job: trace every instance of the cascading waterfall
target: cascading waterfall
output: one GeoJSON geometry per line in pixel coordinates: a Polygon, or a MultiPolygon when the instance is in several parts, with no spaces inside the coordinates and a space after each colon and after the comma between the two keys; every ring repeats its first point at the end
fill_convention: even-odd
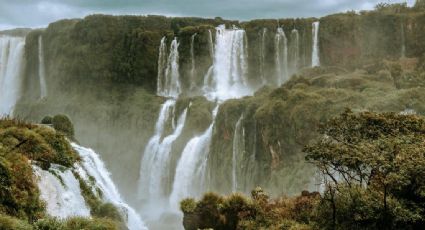
{"type": "Polygon", "coordinates": [[[320,23],[318,20],[317,22],[313,22],[312,27],[313,27],[312,31],[313,35],[313,42],[312,59],[312,67],[320,66],[319,49],[319,29],[320,23]]]}
{"type": "Polygon", "coordinates": [[[160,95],[164,93],[165,88],[164,83],[165,85],[165,72],[167,65],[167,54],[166,37],[163,37],[160,42],[159,53],[158,62],[158,66],[157,85],[157,91],[158,95],[160,95]]]}
{"type": "MultiPolygon", "coordinates": [[[[165,165],[159,165],[165,161],[161,155],[168,155],[172,144],[171,140],[175,140],[178,136],[167,140],[167,143],[162,140],[165,130],[165,126],[176,103],[176,100],[170,99],[163,104],[155,127],[155,133],[149,141],[145,149],[141,163],[139,179],[139,196],[142,200],[154,198],[158,199],[164,196],[165,192],[162,183],[162,175],[164,172],[158,171],[165,168],[165,165]],[[159,151],[167,151],[167,153],[161,152],[159,151]]],[[[184,125],[186,113],[186,110],[183,115],[183,119],[179,119],[180,126],[184,125]]],[[[181,134],[181,130],[175,129],[172,135],[173,136],[178,130],[181,134]]]]}
{"type": "Polygon", "coordinates": [[[215,122],[215,118],[218,111],[218,107],[217,105],[213,112],[213,122],[203,134],[199,136],[196,136],[189,141],[186,145],[178,162],[171,194],[169,199],[171,207],[176,211],[178,211],[178,207],[180,200],[186,197],[197,197],[202,194],[203,190],[205,187],[203,183],[205,181],[206,167],[206,160],[208,155],[212,137],[212,133],[215,122]]]}
{"type": "Polygon", "coordinates": [[[211,90],[204,95],[211,100],[215,99],[222,100],[239,97],[252,94],[252,90],[247,79],[247,59],[248,55],[247,50],[247,42],[246,35],[244,30],[235,28],[231,29],[226,29],[224,25],[222,25],[216,28],[216,43],[215,48],[211,84],[208,88],[211,90]]]}
{"type": "Polygon", "coordinates": [[[275,56],[276,68],[277,78],[276,80],[278,85],[280,85],[286,81],[288,77],[288,41],[283,29],[280,26],[277,30],[275,37],[275,56]]]}
{"type": "Polygon", "coordinates": [[[292,63],[291,68],[291,74],[297,72],[299,68],[299,60],[300,62],[299,53],[299,49],[300,51],[299,44],[300,46],[299,38],[299,34],[298,30],[294,28],[291,33],[291,42],[292,40],[291,49],[291,58],[290,58],[292,63]]]}
{"type": "Polygon", "coordinates": [[[179,44],[176,37],[171,43],[168,58],[165,64],[166,50],[166,39],[165,37],[161,39],[158,66],[158,87],[157,91],[158,95],[166,97],[171,97],[176,98],[181,92],[181,88],[179,72],[179,54],[178,50],[179,44]]]}
{"type": "Polygon", "coordinates": [[[24,54],[25,38],[19,37],[0,36],[0,116],[12,115],[15,105],[19,98],[21,93],[22,77],[22,73],[24,61],[24,54]]]}
{"type": "Polygon", "coordinates": [[[212,88],[212,87],[215,83],[214,84],[212,77],[213,79],[214,61],[214,47],[213,38],[211,30],[208,30],[209,35],[208,38],[209,47],[209,51],[211,58],[211,60],[213,63],[209,68],[207,72],[204,77],[203,85],[202,90],[206,96],[207,95],[214,90],[212,88]]]}
{"type": "Polygon", "coordinates": [[[144,223],[134,209],[125,203],[112,180],[109,172],[104,165],[103,161],[100,159],[99,155],[92,150],[87,148],[82,147],[74,143],[72,143],[73,148],[77,151],[82,159],[81,165],[75,165],[76,170],[80,177],[88,183],[90,182],[90,177],[95,179],[95,184],[96,188],[100,189],[104,200],[113,204],[120,208],[126,218],[127,227],[131,230],[147,230],[144,223]]]}
{"type": "Polygon", "coordinates": [[[37,166],[33,166],[34,174],[36,175],[38,186],[40,190],[40,198],[46,202],[46,210],[49,215],[60,218],[66,218],[74,216],[81,216],[86,217],[90,216],[90,210],[87,206],[83,197],[81,194],[80,186],[78,181],[74,176],[71,170],[62,168],[61,166],[56,165],[52,165],[48,171],[43,170],[37,166]]]}
{"type": "Polygon", "coordinates": [[[195,38],[197,35],[196,33],[191,36],[190,50],[191,64],[190,78],[191,76],[191,84],[190,89],[193,90],[196,86],[195,72],[196,68],[195,58],[194,49],[194,44],[195,38]]]}
{"type": "Polygon", "coordinates": [[[46,97],[47,95],[47,87],[45,77],[45,68],[44,53],[42,36],[40,35],[38,39],[38,50],[39,70],[39,74],[40,92],[40,97],[41,99],[46,97]]]}
{"type": "Polygon", "coordinates": [[[208,30],[209,35],[208,39],[209,45],[209,50],[211,58],[214,59],[214,44],[213,40],[212,31],[210,30],[208,30]]]}
{"type": "Polygon", "coordinates": [[[238,120],[235,126],[233,141],[233,145],[232,164],[232,192],[234,192],[238,191],[238,187],[237,172],[238,165],[237,164],[239,156],[245,152],[245,130],[243,126],[243,115],[241,115],[241,116],[238,120]]]}
{"type": "Polygon", "coordinates": [[[259,48],[260,50],[259,54],[260,66],[260,73],[263,85],[267,84],[267,80],[265,77],[264,68],[266,52],[265,39],[265,37],[267,33],[267,28],[263,28],[259,35],[260,37],[260,44],[259,48]]]}

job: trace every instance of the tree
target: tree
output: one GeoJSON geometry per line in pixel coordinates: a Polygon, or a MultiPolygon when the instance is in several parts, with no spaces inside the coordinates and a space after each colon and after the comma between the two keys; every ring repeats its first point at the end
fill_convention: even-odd
{"type": "Polygon", "coordinates": [[[313,144],[303,149],[307,154],[306,159],[315,164],[324,177],[325,192],[319,210],[325,211],[321,214],[333,216],[322,224],[332,229],[338,229],[357,226],[363,229],[372,229],[376,228],[395,229],[401,226],[405,229],[418,227],[425,224],[425,138],[425,120],[422,116],[390,113],[379,114],[368,112],[356,114],[348,110],[341,115],[331,120],[319,128],[320,138],[313,144]]]}

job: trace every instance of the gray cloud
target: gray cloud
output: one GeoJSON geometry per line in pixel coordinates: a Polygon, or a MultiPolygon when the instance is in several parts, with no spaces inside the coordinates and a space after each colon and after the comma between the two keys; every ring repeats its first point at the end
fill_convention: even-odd
{"type": "MultiPolygon", "coordinates": [[[[317,17],[332,13],[350,10],[356,10],[371,9],[379,2],[383,2],[383,0],[0,0],[0,29],[6,29],[16,27],[45,27],[48,23],[65,18],[80,18],[90,14],[98,13],[111,14],[159,14],[171,16],[187,16],[214,17],[218,16],[229,19],[233,19],[246,20],[256,18],[275,18],[298,17],[308,17],[312,16],[317,17]]],[[[389,2],[405,2],[402,0],[386,1],[389,2]]],[[[411,5],[415,0],[406,0],[411,5]]]]}

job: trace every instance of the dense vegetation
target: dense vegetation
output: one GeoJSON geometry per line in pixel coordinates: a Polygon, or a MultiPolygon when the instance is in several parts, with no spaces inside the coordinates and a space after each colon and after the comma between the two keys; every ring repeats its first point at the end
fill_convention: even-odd
{"type": "Polygon", "coordinates": [[[84,191],[83,196],[90,205],[94,219],[84,218],[72,218],[68,220],[61,220],[49,217],[46,212],[44,203],[40,197],[40,192],[36,183],[37,179],[33,172],[33,164],[38,166],[45,170],[49,169],[52,163],[70,168],[81,159],[71,146],[65,135],[74,128],[66,116],[57,114],[53,119],[44,119],[44,123],[51,123],[60,129],[56,130],[46,125],[36,125],[14,119],[4,118],[0,119],[0,229],[35,230],[91,229],[100,229],[109,230],[122,228],[122,217],[115,206],[101,201],[99,197],[91,194],[92,188],[81,180],[80,187],[84,191]]]}
{"type": "Polygon", "coordinates": [[[313,163],[320,171],[324,179],[320,181],[323,194],[303,192],[300,197],[271,199],[262,189],[258,188],[253,191],[250,199],[238,194],[224,197],[211,193],[205,194],[201,200],[186,199],[181,202],[181,209],[185,215],[184,220],[185,230],[210,228],[217,229],[334,229],[419,229],[425,225],[425,173],[425,118],[421,116],[391,113],[379,113],[365,112],[357,113],[347,110],[342,114],[321,125],[319,129],[320,136],[312,143],[304,148],[307,161],[313,163]]]}

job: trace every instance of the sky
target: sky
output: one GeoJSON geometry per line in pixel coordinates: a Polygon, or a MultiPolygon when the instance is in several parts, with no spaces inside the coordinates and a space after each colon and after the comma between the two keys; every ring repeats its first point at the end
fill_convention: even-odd
{"type": "Polygon", "coordinates": [[[153,14],[171,16],[222,17],[227,19],[244,20],[266,18],[320,17],[331,13],[344,12],[350,10],[364,10],[373,9],[376,4],[380,2],[387,2],[391,3],[402,2],[406,2],[412,6],[415,0],[298,0],[0,0],[0,30],[22,27],[28,27],[33,28],[46,27],[49,23],[66,18],[82,18],[88,15],[97,13],[119,15],[125,14],[138,15],[142,15],[153,14]]]}

